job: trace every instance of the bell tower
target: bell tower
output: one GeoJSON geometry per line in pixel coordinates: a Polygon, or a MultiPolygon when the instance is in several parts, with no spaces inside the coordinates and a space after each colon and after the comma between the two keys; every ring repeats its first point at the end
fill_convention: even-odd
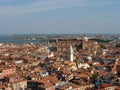
{"type": "Polygon", "coordinates": [[[72,45],[70,45],[68,53],[69,55],[68,56],[70,57],[68,57],[71,62],[73,62],[74,57],[74,53],[72,45]]]}

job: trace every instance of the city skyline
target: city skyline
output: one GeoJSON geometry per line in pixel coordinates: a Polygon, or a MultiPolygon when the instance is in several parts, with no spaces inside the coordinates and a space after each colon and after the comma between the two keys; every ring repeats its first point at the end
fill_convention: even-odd
{"type": "Polygon", "coordinates": [[[66,33],[67,34],[71,34],[76,33],[74,34],[81,33],[119,33],[120,27],[120,11],[119,13],[120,5],[120,1],[118,0],[99,0],[101,1],[95,0],[19,0],[21,1],[15,0],[0,0],[0,34],[62,34],[66,33]]]}

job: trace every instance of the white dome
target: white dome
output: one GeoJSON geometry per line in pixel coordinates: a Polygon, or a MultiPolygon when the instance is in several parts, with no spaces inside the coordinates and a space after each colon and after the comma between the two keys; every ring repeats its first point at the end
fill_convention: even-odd
{"type": "Polygon", "coordinates": [[[94,42],[95,45],[99,43],[98,42],[94,42]]]}
{"type": "Polygon", "coordinates": [[[91,56],[87,56],[86,59],[88,60],[92,60],[92,57],[91,56]]]}
{"type": "Polygon", "coordinates": [[[88,41],[88,37],[83,37],[84,42],[85,41],[88,41]]]}

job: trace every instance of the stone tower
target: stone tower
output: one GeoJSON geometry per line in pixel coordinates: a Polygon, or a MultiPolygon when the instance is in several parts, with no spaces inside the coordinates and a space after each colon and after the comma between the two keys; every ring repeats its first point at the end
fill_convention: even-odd
{"type": "Polygon", "coordinates": [[[70,57],[68,57],[71,62],[73,62],[74,56],[74,52],[72,46],[73,45],[70,45],[68,53],[69,55],[68,56],[70,57]]]}

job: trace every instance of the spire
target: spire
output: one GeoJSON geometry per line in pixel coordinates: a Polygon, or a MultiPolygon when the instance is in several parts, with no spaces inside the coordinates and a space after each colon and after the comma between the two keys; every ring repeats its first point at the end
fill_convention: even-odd
{"type": "Polygon", "coordinates": [[[84,31],[84,33],[84,38],[86,35],[84,31]]]}

